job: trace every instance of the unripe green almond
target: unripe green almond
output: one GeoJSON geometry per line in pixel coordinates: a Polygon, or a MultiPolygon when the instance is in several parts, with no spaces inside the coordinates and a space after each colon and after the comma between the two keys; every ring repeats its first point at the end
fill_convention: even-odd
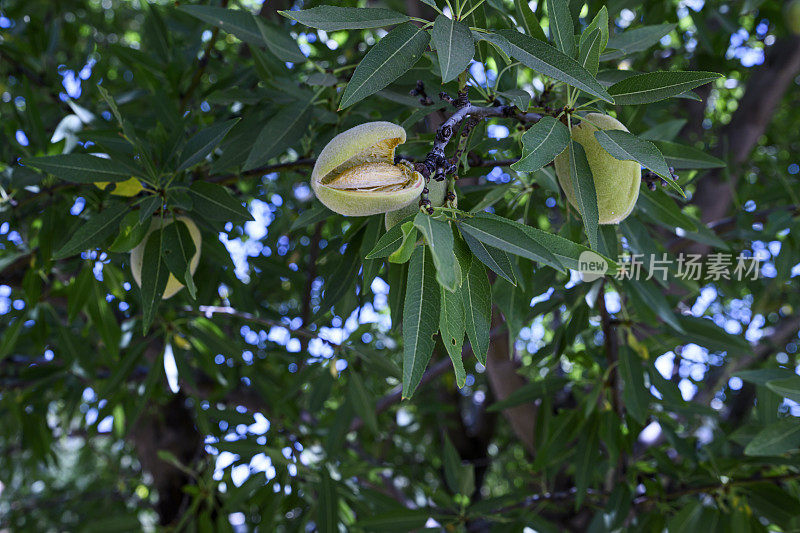
{"type": "MultiPolygon", "coordinates": [[[[428,197],[433,207],[439,207],[443,205],[445,200],[447,185],[447,180],[436,181],[432,178],[428,184],[428,197]]],[[[385,225],[387,230],[409,216],[419,211],[419,206],[418,202],[414,202],[401,209],[385,213],[385,225]]]]}
{"type": "MultiPolygon", "coordinates": [[[[599,129],[629,131],[622,123],[610,116],[597,113],[590,113],[578,124],[571,128],[571,138],[583,147],[593,176],[597,196],[600,224],[618,224],[630,214],[638,197],[641,178],[641,168],[638,162],[617,160],[599,144],[594,134],[599,129]]],[[[557,178],[571,205],[580,212],[575,196],[570,175],[569,151],[566,149],[554,159],[557,178]]]]}
{"type": "Polygon", "coordinates": [[[800,34],[800,0],[793,0],[785,5],[785,13],[787,28],[795,34],[800,34]]]}
{"type": "MultiPolygon", "coordinates": [[[[195,252],[190,261],[189,267],[192,275],[194,274],[198,266],[200,257],[202,237],[197,225],[190,218],[183,216],[170,218],[154,217],[150,224],[150,228],[140,244],[133,249],[130,254],[131,268],[134,279],[137,285],[141,287],[141,278],[145,246],[150,235],[155,231],[175,221],[181,221],[185,223],[195,246],[195,252]]],[[[165,300],[171,297],[181,290],[184,286],[174,275],[170,273],[167,284],[162,297],[165,300]]]]}
{"type": "Polygon", "coordinates": [[[424,177],[407,164],[394,163],[395,147],[406,141],[406,131],[401,127],[390,122],[378,121],[359,125],[335,136],[319,154],[311,176],[311,186],[319,200],[331,210],[346,216],[364,216],[388,212],[413,204],[424,188],[424,177]]]}

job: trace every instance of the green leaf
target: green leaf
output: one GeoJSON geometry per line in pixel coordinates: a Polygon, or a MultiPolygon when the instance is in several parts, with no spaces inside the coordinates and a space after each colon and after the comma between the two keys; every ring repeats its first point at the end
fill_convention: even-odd
{"type": "Polygon", "coordinates": [[[462,231],[462,235],[470,250],[476,258],[498,275],[507,280],[515,287],[517,283],[511,260],[506,252],[497,248],[487,245],[472,236],[468,233],[462,231]]]}
{"type": "Polygon", "coordinates": [[[243,168],[249,170],[256,168],[265,164],[268,160],[281,154],[289,147],[296,144],[301,138],[308,127],[308,113],[311,100],[301,100],[284,107],[271,118],[264,126],[254,142],[243,168]]]}
{"type": "Polygon", "coordinates": [[[273,55],[282,61],[294,63],[302,63],[306,61],[306,57],[302,53],[294,39],[290,36],[280,27],[275,26],[267,22],[261,17],[254,17],[258,28],[263,40],[263,45],[265,45],[273,55]]]}
{"type": "Polygon", "coordinates": [[[193,202],[193,211],[198,213],[204,218],[212,220],[221,220],[235,222],[243,222],[254,220],[247,209],[223,187],[217,184],[209,182],[195,181],[188,190],[193,202]]]}
{"type": "Polygon", "coordinates": [[[484,197],[470,209],[469,213],[475,213],[483,211],[488,207],[492,206],[502,199],[508,193],[516,190],[516,186],[513,182],[508,184],[492,185],[488,188],[488,191],[484,197]]]}
{"type": "Polygon", "coordinates": [[[497,92],[499,95],[508,99],[510,103],[522,111],[526,111],[530,105],[531,95],[527,91],[520,89],[514,89],[510,90],[497,92]]]}
{"type": "Polygon", "coordinates": [[[101,245],[107,237],[114,233],[119,228],[119,222],[128,210],[117,205],[115,206],[110,206],[103,211],[92,216],[84,223],[79,228],[61,248],[55,253],[53,258],[56,260],[62,259],[86,250],[90,248],[95,248],[101,245]]]}
{"type": "Polygon", "coordinates": [[[97,393],[102,395],[103,398],[107,398],[111,395],[118,392],[120,386],[126,378],[130,375],[133,370],[135,365],[142,355],[143,351],[143,345],[127,348],[127,352],[121,361],[115,361],[113,370],[108,380],[103,383],[101,387],[98,387],[97,393]]]}
{"type": "Polygon", "coordinates": [[[743,337],[729,334],[723,329],[718,326],[710,319],[690,316],[679,316],[678,318],[683,328],[688,334],[683,338],[683,342],[693,342],[711,351],[725,351],[733,355],[748,355],[752,354],[752,348],[748,341],[743,337]]]}
{"type": "Polygon", "coordinates": [[[454,79],[467,68],[475,53],[475,48],[473,38],[469,28],[461,22],[455,21],[440,14],[436,19],[432,31],[432,38],[438,57],[442,82],[446,83],[454,79]]]}
{"type": "MultiPolygon", "coordinates": [[[[574,270],[578,270],[578,262],[582,253],[591,249],[562,237],[533,227],[520,225],[526,233],[548,249],[560,262],[565,267],[574,270]]],[[[618,266],[616,262],[605,256],[600,256],[607,262],[609,269],[608,274],[612,274],[616,272],[618,266]]]]}
{"type": "Polygon", "coordinates": [[[368,393],[361,376],[356,372],[351,370],[349,374],[349,387],[348,391],[351,395],[351,400],[354,405],[356,411],[362,419],[367,427],[375,435],[379,435],[379,428],[376,415],[374,402],[368,393]]]}
{"type": "Polygon", "coordinates": [[[789,370],[780,368],[762,368],[764,369],[746,370],[740,370],[733,375],[743,380],[756,385],[767,386],[768,382],[778,380],[782,380],[791,378],[797,374],[789,370]]]}
{"type": "Polygon", "coordinates": [[[789,378],[785,379],[770,380],[770,381],[766,383],[767,388],[784,397],[796,402],[800,402],[800,376],[795,375],[789,378]]]}
{"type": "Polygon", "coordinates": [[[223,7],[201,6],[178,6],[178,9],[192,16],[219,28],[227,33],[231,33],[246,43],[258,46],[264,46],[264,42],[255,19],[251,13],[243,9],[226,9],[223,7]]]}
{"type": "Polygon", "coordinates": [[[544,42],[547,42],[547,38],[536,15],[530,7],[527,0],[514,0],[515,8],[518,18],[528,35],[544,42]]]}
{"type": "Polygon", "coordinates": [[[404,399],[410,398],[419,384],[432,354],[434,343],[433,337],[437,331],[440,307],[440,290],[435,277],[435,268],[427,247],[421,246],[415,249],[412,255],[408,273],[403,315],[403,374],[402,395],[404,399]]]}
{"type": "Polygon", "coordinates": [[[180,172],[200,162],[218,145],[231,129],[240,119],[235,119],[215,124],[197,133],[188,140],[181,154],[179,165],[175,172],[180,172]]]}
{"type": "Polygon", "coordinates": [[[441,300],[439,322],[439,327],[442,341],[454,367],[457,387],[461,388],[465,386],[466,374],[462,359],[462,349],[465,332],[465,315],[461,290],[452,292],[442,287],[440,293],[441,300]]]}
{"type": "Polygon", "coordinates": [[[540,73],[582,90],[609,103],[614,103],[614,99],[591,74],[574,59],[547,44],[513,30],[508,29],[497,32],[511,44],[512,56],[530,68],[540,73]]]}
{"type": "Polygon", "coordinates": [[[414,225],[413,221],[409,220],[409,221],[398,225],[400,225],[402,236],[400,247],[389,255],[388,259],[390,263],[406,263],[410,258],[416,246],[418,237],[418,231],[414,225]]]}
{"type": "Polygon", "coordinates": [[[546,0],[547,10],[548,10],[550,34],[557,48],[569,57],[574,57],[575,53],[573,22],[569,9],[569,0],[546,0]]]}
{"type": "Polygon", "coordinates": [[[399,248],[403,242],[404,238],[402,227],[407,222],[413,222],[415,215],[411,215],[402,221],[389,228],[379,239],[372,250],[367,254],[366,258],[371,259],[387,257],[399,248]]]}
{"type": "Polygon", "coordinates": [[[795,450],[800,447],[800,422],[794,417],[783,419],[768,425],[757,434],[753,439],[745,448],[744,453],[749,456],[770,456],[779,455],[789,451],[795,450]]]}
{"type": "Polygon", "coordinates": [[[458,266],[454,250],[454,241],[452,231],[448,222],[434,218],[425,213],[418,212],[414,220],[414,225],[422,234],[430,248],[436,268],[436,275],[438,283],[451,292],[455,291],[459,281],[457,270],[458,266]]]}
{"type": "Polygon", "coordinates": [[[124,164],[114,160],[85,154],[65,154],[21,159],[22,164],[42,170],[66,181],[77,183],[91,183],[100,181],[109,182],[117,182],[129,180],[137,171],[124,164]]]}
{"type": "Polygon", "coordinates": [[[400,532],[406,533],[409,531],[415,531],[423,527],[427,521],[431,516],[431,512],[427,509],[413,509],[402,508],[395,510],[371,515],[359,520],[353,524],[353,528],[361,531],[400,532]]]}
{"type": "Polygon", "coordinates": [[[609,39],[609,22],[608,11],[605,5],[603,5],[591,22],[584,30],[581,35],[580,46],[583,47],[585,40],[592,36],[593,30],[599,30],[601,35],[600,51],[602,52],[606,47],[609,39]]]}
{"type": "Polygon", "coordinates": [[[585,152],[580,144],[574,141],[570,141],[569,148],[570,177],[578,206],[589,242],[592,249],[597,249],[598,237],[599,213],[594,181],[585,152]]]}
{"type": "Polygon", "coordinates": [[[365,257],[374,247],[377,243],[380,237],[384,232],[384,217],[378,216],[370,219],[366,226],[362,240],[360,254],[364,258],[362,262],[362,274],[361,272],[363,290],[366,291],[370,289],[372,283],[379,272],[383,262],[377,259],[368,259],[365,257]]]}
{"type": "Polygon", "coordinates": [[[508,63],[511,63],[512,50],[512,46],[506,38],[496,33],[488,32],[480,32],[472,31],[473,38],[477,41],[485,41],[489,43],[503,55],[503,59],[508,63]]]}
{"type": "Polygon", "coordinates": [[[523,146],[523,157],[510,167],[518,171],[533,172],[542,168],[551,162],[568,146],[570,139],[569,129],[557,119],[549,116],[545,116],[523,134],[521,139],[523,146]]]}
{"type": "Polygon", "coordinates": [[[745,487],[745,497],[750,507],[769,521],[778,525],[785,530],[792,529],[787,526],[795,521],[800,514],[800,501],[778,485],[768,482],[750,484],[745,487]]]}
{"type": "Polygon", "coordinates": [[[408,21],[410,17],[392,10],[383,8],[363,8],[343,7],[324,5],[308,9],[293,11],[285,10],[277,12],[283,16],[294,20],[306,26],[327,31],[333,31],[349,29],[360,29],[375,28],[398,24],[408,21]]]}
{"type": "Polygon", "coordinates": [[[675,183],[662,154],[653,143],[642,139],[628,132],[620,130],[599,130],[595,132],[595,137],[603,148],[611,155],[618,160],[631,160],[637,162],[663,178],[685,198],[685,195],[680,187],[675,183]]]}
{"type": "Polygon", "coordinates": [[[657,71],[637,75],[629,77],[612,85],[608,90],[617,105],[634,105],[651,103],[682,94],[687,91],[718,79],[721,75],[716,73],[697,71],[657,71]]]}
{"type": "Polygon", "coordinates": [[[597,74],[599,66],[599,59],[602,42],[602,35],[600,30],[596,29],[585,39],[581,39],[578,57],[578,63],[593,75],[597,74]]]}
{"type": "Polygon", "coordinates": [[[661,122],[644,132],[638,135],[639,138],[654,141],[671,141],[677,137],[688,121],[685,119],[675,119],[661,122]]]}
{"type": "Polygon", "coordinates": [[[593,477],[593,474],[597,471],[596,458],[599,446],[599,442],[597,425],[597,421],[594,416],[582,431],[577,445],[575,461],[575,476],[576,492],[575,509],[580,508],[587,493],[587,489],[593,477]]]}
{"type": "Polygon", "coordinates": [[[343,93],[339,108],[344,109],[386,87],[414,66],[426,50],[430,39],[428,32],[421,29],[407,21],[393,29],[371,48],[355,69],[353,75],[343,93]]]}
{"type": "Polygon", "coordinates": [[[163,235],[163,230],[159,229],[150,234],[146,242],[142,259],[141,292],[143,312],[142,325],[142,335],[146,334],[154,318],[156,310],[166,287],[169,276],[169,271],[163,259],[164,240],[163,235]]]}
{"type": "Polygon", "coordinates": [[[196,248],[188,228],[184,222],[180,220],[176,220],[163,228],[164,237],[163,254],[166,266],[171,273],[186,286],[192,299],[196,298],[196,289],[190,269],[190,264],[192,259],[196,252],[196,248]]]}
{"type": "Polygon", "coordinates": [[[664,225],[671,227],[679,227],[689,231],[696,231],[697,229],[695,222],[692,218],[683,213],[672,198],[660,190],[652,191],[643,191],[641,192],[637,201],[637,208],[642,210],[646,215],[664,225]]]}
{"type": "Polygon", "coordinates": [[[317,502],[318,507],[316,523],[318,530],[322,533],[337,533],[339,530],[339,524],[338,509],[339,507],[336,483],[330,476],[326,466],[320,469],[320,480],[317,492],[318,497],[317,502]]]}
{"type": "Polygon", "coordinates": [[[602,60],[617,59],[629,54],[647,49],[654,45],[664,36],[670,33],[678,25],[674,24],[666,23],[664,24],[646,26],[627,30],[610,38],[607,38],[607,47],[616,50],[603,55],[602,60]]]}
{"type": "Polygon", "coordinates": [[[361,263],[359,259],[360,251],[359,243],[353,242],[348,244],[346,249],[340,260],[335,264],[335,269],[330,275],[325,277],[325,291],[319,308],[326,311],[337,305],[349,293],[354,292],[355,282],[361,263]]]}
{"type": "Polygon", "coordinates": [[[249,11],[241,9],[236,10],[217,7],[197,5],[182,5],[177,8],[203,21],[218,27],[224,31],[232,34],[241,40],[255,46],[263,46],[264,42],[260,31],[256,23],[255,17],[249,11]]]}
{"type": "Polygon", "coordinates": [[[489,246],[501,249],[509,253],[530,259],[553,267],[558,270],[563,270],[563,267],[553,254],[509,220],[498,217],[492,217],[479,213],[473,217],[461,220],[459,226],[462,232],[489,246]]]}
{"type": "Polygon", "coordinates": [[[146,235],[149,229],[149,225],[140,220],[139,215],[136,211],[129,211],[123,218],[119,226],[119,233],[108,249],[113,252],[128,252],[140,243],[146,235]]]}
{"type": "Polygon", "coordinates": [[[641,361],[636,353],[626,346],[620,346],[619,353],[619,368],[620,374],[623,384],[623,399],[625,407],[630,416],[642,425],[646,422],[648,408],[651,396],[645,385],[643,377],[643,369],[641,365],[641,361]]]}
{"type": "Polygon", "coordinates": [[[667,141],[656,141],[656,145],[663,155],[668,165],[676,169],[699,169],[722,168],[726,166],[725,162],[702,151],[692,147],[667,141]]]}
{"type": "Polygon", "coordinates": [[[474,354],[480,363],[485,365],[490,341],[491,306],[491,288],[483,265],[473,257],[468,271],[462,282],[462,286],[460,291],[463,306],[465,330],[474,354]]]}
{"type": "Polygon", "coordinates": [[[4,328],[3,336],[0,336],[0,362],[9,355],[16,345],[23,327],[25,321],[22,316],[18,316],[14,320],[13,324],[4,328]]]}

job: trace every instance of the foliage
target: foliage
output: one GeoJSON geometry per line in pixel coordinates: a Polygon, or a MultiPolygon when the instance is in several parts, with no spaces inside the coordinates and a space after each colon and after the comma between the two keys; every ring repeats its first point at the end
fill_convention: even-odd
{"type": "Polygon", "coordinates": [[[797,103],[798,37],[788,34],[777,2],[579,1],[476,0],[295,3],[224,0],[203,5],[116,0],[33,1],[0,4],[0,418],[0,525],[12,531],[95,529],[384,531],[442,527],[452,530],[792,530],[800,527],[797,347],[800,241],[797,103]],[[315,200],[308,182],[316,157],[337,133],[377,119],[401,124],[409,136],[396,152],[433,184],[445,180],[445,201],[421,197],[421,209],[387,229],[383,215],[344,218],[315,200]],[[600,224],[599,198],[590,167],[591,157],[568,132],[590,112],[614,115],[628,130],[595,131],[598,149],[645,167],[633,214],[617,225],[600,224]],[[711,261],[744,252],[762,260],[759,277],[715,276],[711,261]],[[561,193],[552,161],[566,149],[573,186],[583,219],[561,193]],[[576,271],[589,250],[609,268],[604,278],[582,281],[576,271]],[[686,279],[676,258],[687,252],[706,254],[701,279],[686,279]],[[644,257],[649,276],[622,280],[620,255],[644,257]]]}

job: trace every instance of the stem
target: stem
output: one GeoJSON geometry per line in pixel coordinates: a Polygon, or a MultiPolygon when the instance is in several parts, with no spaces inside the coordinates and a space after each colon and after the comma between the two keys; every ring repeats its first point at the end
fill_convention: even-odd
{"type": "Polygon", "coordinates": [[[470,9],[464,14],[459,16],[459,20],[462,20],[469,16],[470,14],[483,4],[485,0],[480,0],[477,4],[470,9]]]}

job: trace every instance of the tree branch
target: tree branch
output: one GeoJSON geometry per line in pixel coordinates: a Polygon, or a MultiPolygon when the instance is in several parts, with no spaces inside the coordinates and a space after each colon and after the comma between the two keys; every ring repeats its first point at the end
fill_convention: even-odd
{"type": "MultiPolygon", "coordinates": [[[[758,140],[765,132],[777,107],[800,69],[800,36],[780,39],[769,51],[765,63],[751,75],[744,95],[730,122],[721,132],[716,154],[730,162],[730,167],[712,171],[698,182],[693,201],[701,210],[701,218],[704,223],[725,218],[734,200],[734,192],[741,170],[741,165],[745,163],[758,140]]],[[[696,244],[692,246],[692,253],[707,253],[711,247],[707,245],[696,244]]]]}

